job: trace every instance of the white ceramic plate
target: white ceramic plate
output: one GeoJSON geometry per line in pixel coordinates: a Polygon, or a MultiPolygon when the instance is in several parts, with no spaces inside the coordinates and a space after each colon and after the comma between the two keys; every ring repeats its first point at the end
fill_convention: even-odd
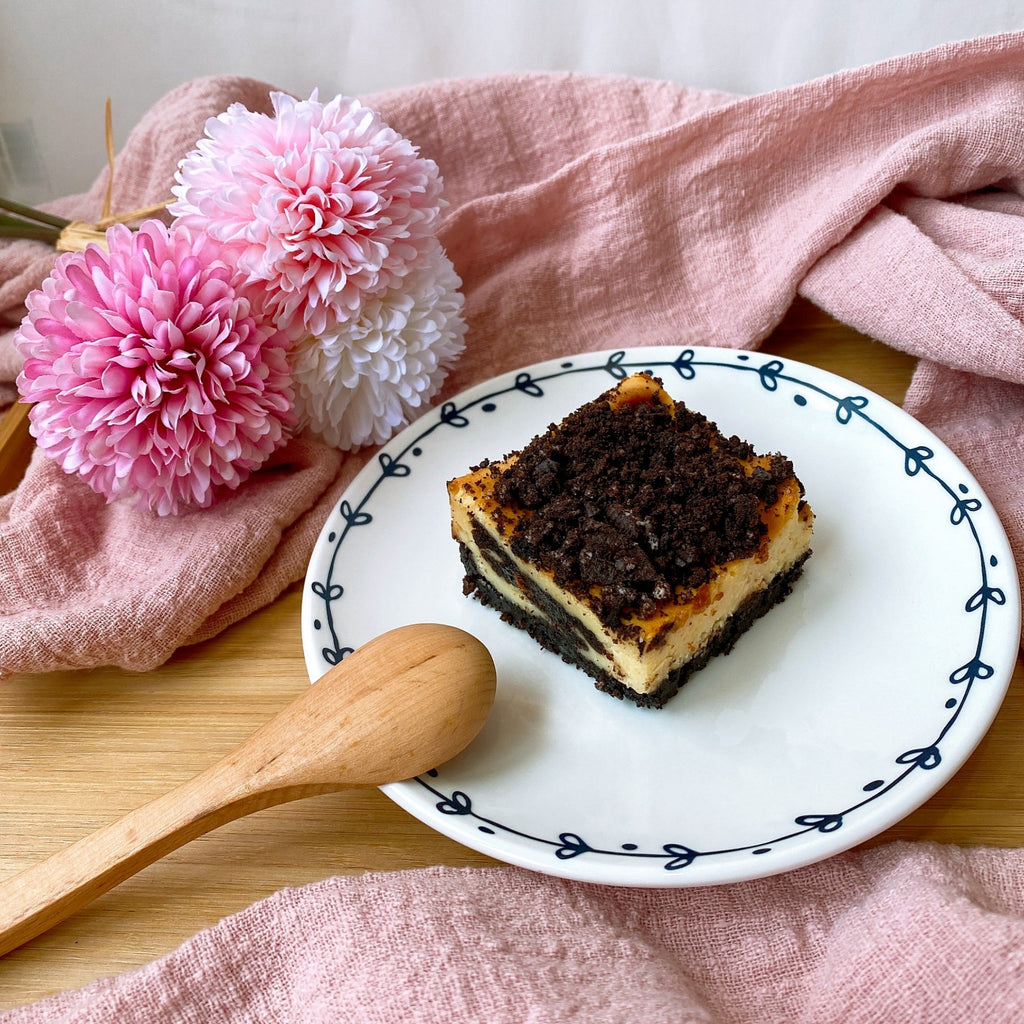
{"type": "Polygon", "coordinates": [[[310,561],[302,610],[302,635],[308,670],[314,680],[350,649],[391,627],[418,621],[446,622],[466,629],[487,644],[499,670],[496,704],[484,730],[463,754],[434,773],[383,788],[391,799],[445,835],[503,861],[579,880],[638,886],[683,886],[743,880],[815,862],[861,842],[897,822],[936,792],[960,767],[997,714],[1015,662],[1021,623],[1015,565],[1002,526],[975,480],[936,437],[897,407],[851,382],[792,360],[731,350],[650,348],[587,355],[535,365],[470,389],[405,429],[364,468],[326,524],[310,561]],[[639,368],[656,372],[671,393],[762,450],[790,455],[816,515],[814,553],[792,595],[742,637],[732,652],[696,674],[663,710],[644,710],[596,691],[591,681],[461,592],[462,567],[451,534],[445,482],[481,461],[519,448],[565,414],[639,368]]]}

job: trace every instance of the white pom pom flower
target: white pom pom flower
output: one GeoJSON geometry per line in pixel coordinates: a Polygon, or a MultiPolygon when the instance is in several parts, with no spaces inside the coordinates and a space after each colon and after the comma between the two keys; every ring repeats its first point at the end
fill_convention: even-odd
{"type": "Polygon", "coordinates": [[[461,281],[440,244],[435,243],[419,266],[394,287],[366,299],[356,315],[295,343],[291,355],[299,425],[330,445],[347,451],[387,441],[399,428],[409,423],[440,389],[451,365],[464,350],[466,326],[461,314],[465,298],[459,291],[461,281]]]}

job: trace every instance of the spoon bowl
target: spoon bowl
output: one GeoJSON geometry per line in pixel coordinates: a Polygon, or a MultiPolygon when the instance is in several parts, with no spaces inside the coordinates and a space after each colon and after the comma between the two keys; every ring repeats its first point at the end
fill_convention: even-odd
{"type": "Polygon", "coordinates": [[[457,756],[480,731],[492,707],[496,684],[494,664],[486,648],[476,638],[453,626],[420,623],[392,630],[360,646],[236,749],[190,781],[0,884],[0,956],[37,936],[152,862],[220,825],[267,807],[309,796],[360,786],[377,786],[414,777],[457,756]]]}

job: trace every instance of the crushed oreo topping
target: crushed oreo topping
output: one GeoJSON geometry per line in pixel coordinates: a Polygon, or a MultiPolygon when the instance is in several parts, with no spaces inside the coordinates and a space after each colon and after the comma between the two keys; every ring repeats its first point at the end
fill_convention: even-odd
{"type": "Polygon", "coordinates": [[[680,588],[691,593],[707,582],[714,565],[756,553],[766,530],[759,511],[777,500],[779,485],[793,474],[792,462],[780,455],[769,456],[769,467],[746,471],[742,462],[755,456],[752,446],[736,437],[725,437],[710,420],[677,402],[674,411],[653,397],[611,408],[608,393],[580,408],[528,444],[511,466],[498,472],[494,495],[501,505],[530,511],[518,520],[510,540],[513,553],[553,573],[556,584],[588,600],[606,626],[616,625],[630,611],[645,619],[680,588]]]}

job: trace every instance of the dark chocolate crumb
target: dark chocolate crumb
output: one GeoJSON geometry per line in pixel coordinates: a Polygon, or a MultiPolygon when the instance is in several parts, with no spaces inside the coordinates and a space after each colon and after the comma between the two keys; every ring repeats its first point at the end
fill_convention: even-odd
{"type": "Polygon", "coordinates": [[[499,503],[531,512],[519,520],[510,543],[515,554],[552,572],[557,584],[582,596],[597,593],[588,599],[605,625],[614,625],[631,610],[645,617],[679,588],[692,592],[709,580],[711,567],[736,558],[753,555],[760,547],[765,530],[759,510],[777,501],[779,485],[794,474],[791,462],[781,455],[771,455],[768,468],[746,472],[742,462],[755,456],[752,446],[736,437],[725,437],[708,419],[677,402],[674,411],[655,399],[624,404],[612,413],[605,395],[583,406],[526,446],[512,466],[499,473],[494,494],[499,503]]]}

